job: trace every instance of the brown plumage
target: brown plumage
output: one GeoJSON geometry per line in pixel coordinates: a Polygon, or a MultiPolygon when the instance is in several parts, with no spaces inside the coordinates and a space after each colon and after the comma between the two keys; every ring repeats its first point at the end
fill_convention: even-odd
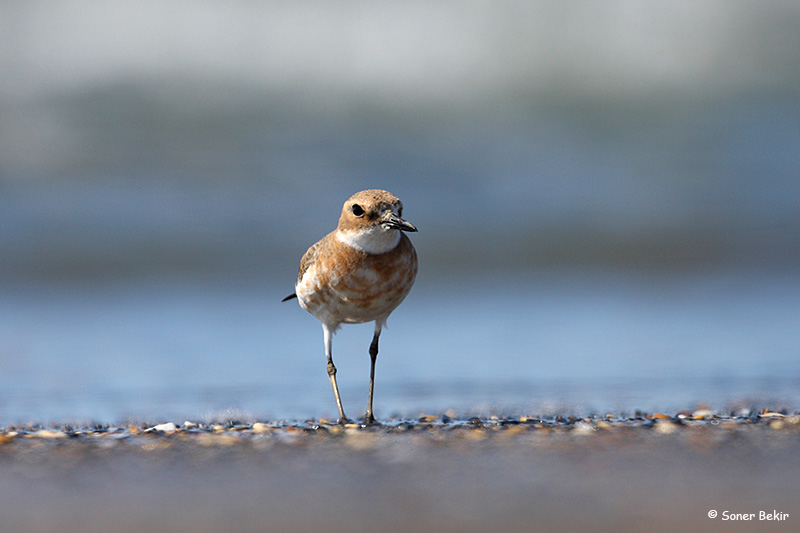
{"type": "Polygon", "coordinates": [[[375,361],[378,353],[378,339],[388,317],[410,292],[417,272],[417,256],[411,241],[402,231],[417,231],[414,226],[402,219],[402,202],[390,192],[379,190],[366,190],[355,194],[344,204],[337,229],[310,247],[301,259],[295,293],[284,300],[297,296],[300,306],[322,322],[329,375],[334,391],[341,423],[347,420],[342,407],[335,376],[336,370],[332,360],[332,335],[342,324],[375,321],[374,337],[370,347],[371,365],[369,401],[365,421],[373,424],[372,403],[375,361]]]}

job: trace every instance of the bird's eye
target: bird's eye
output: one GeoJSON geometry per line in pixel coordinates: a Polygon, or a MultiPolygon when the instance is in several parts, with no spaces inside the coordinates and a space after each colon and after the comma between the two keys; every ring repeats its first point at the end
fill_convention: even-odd
{"type": "Polygon", "coordinates": [[[400,208],[399,206],[398,212],[398,216],[402,218],[402,214],[403,210],[402,205],[400,208]]]}
{"type": "Polygon", "coordinates": [[[351,208],[352,213],[357,217],[360,217],[364,215],[364,211],[362,207],[358,204],[353,204],[351,208]]]}

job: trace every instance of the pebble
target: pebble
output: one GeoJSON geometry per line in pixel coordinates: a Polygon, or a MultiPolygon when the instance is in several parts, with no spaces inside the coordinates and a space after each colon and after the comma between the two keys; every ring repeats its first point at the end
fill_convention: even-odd
{"type": "Polygon", "coordinates": [[[255,434],[262,434],[267,433],[271,430],[270,429],[269,425],[261,422],[257,422],[252,425],[252,429],[255,434]]]}
{"type": "Polygon", "coordinates": [[[574,424],[572,432],[578,435],[588,435],[593,433],[596,431],[596,427],[593,424],[582,421],[574,424]]]}
{"type": "Polygon", "coordinates": [[[451,443],[500,439],[505,443],[512,443],[525,434],[548,439],[569,439],[573,436],[582,442],[593,442],[597,435],[628,435],[631,430],[653,428],[653,434],[683,434],[692,445],[704,446],[720,442],[733,432],[751,434],[754,430],[797,433],[800,426],[800,411],[782,412],[773,409],[751,410],[716,414],[704,406],[691,411],[683,411],[672,414],[657,412],[647,415],[637,410],[633,417],[625,414],[582,417],[565,414],[561,415],[508,417],[496,416],[464,418],[450,412],[439,416],[423,414],[414,419],[393,418],[376,427],[355,423],[327,425],[325,420],[255,422],[249,425],[237,422],[206,424],[186,421],[180,426],[170,422],[147,426],[132,424],[117,426],[92,425],[87,427],[55,426],[48,428],[32,423],[21,426],[0,427],[0,445],[15,449],[31,443],[60,440],[59,446],[79,446],[83,443],[94,443],[95,450],[117,446],[151,452],[183,446],[214,446],[225,447],[245,444],[252,450],[265,450],[277,445],[311,447],[324,443],[340,442],[352,450],[367,450],[380,448],[409,436],[420,445],[436,442],[451,443]],[[176,439],[167,437],[177,433],[176,439]],[[260,438],[267,433],[270,438],[260,438]]]}
{"type": "Polygon", "coordinates": [[[763,412],[758,415],[761,418],[784,418],[787,416],[783,414],[778,412],[765,411],[767,412],[763,412]]]}
{"type": "Polygon", "coordinates": [[[39,438],[48,439],[58,439],[67,437],[66,433],[62,431],[53,430],[45,429],[40,429],[32,435],[39,438]]]}
{"type": "Polygon", "coordinates": [[[177,431],[177,428],[175,424],[171,422],[167,423],[158,424],[144,431],[150,432],[173,433],[177,431]]]}
{"type": "Polygon", "coordinates": [[[680,426],[670,421],[661,420],[655,424],[654,429],[657,433],[662,434],[669,434],[673,433],[678,430],[680,426]]]}

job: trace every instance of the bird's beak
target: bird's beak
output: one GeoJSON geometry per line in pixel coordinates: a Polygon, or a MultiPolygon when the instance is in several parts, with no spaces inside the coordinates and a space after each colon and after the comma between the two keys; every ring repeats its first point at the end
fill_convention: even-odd
{"type": "Polygon", "coordinates": [[[412,224],[404,220],[395,214],[391,212],[383,221],[381,224],[384,228],[391,229],[395,229],[408,232],[418,232],[417,228],[412,224]]]}

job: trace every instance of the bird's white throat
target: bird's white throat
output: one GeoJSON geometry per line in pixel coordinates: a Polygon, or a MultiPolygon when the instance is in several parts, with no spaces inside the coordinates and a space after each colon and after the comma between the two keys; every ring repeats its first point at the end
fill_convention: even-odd
{"type": "Polygon", "coordinates": [[[380,226],[377,226],[366,229],[362,229],[355,231],[346,231],[338,230],[335,235],[339,241],[351,247],[369,254],[381,254],[386,253],[394,249],[399,243],[401,236],[399,230],[393,229],[385,229],[380,226]]]}

